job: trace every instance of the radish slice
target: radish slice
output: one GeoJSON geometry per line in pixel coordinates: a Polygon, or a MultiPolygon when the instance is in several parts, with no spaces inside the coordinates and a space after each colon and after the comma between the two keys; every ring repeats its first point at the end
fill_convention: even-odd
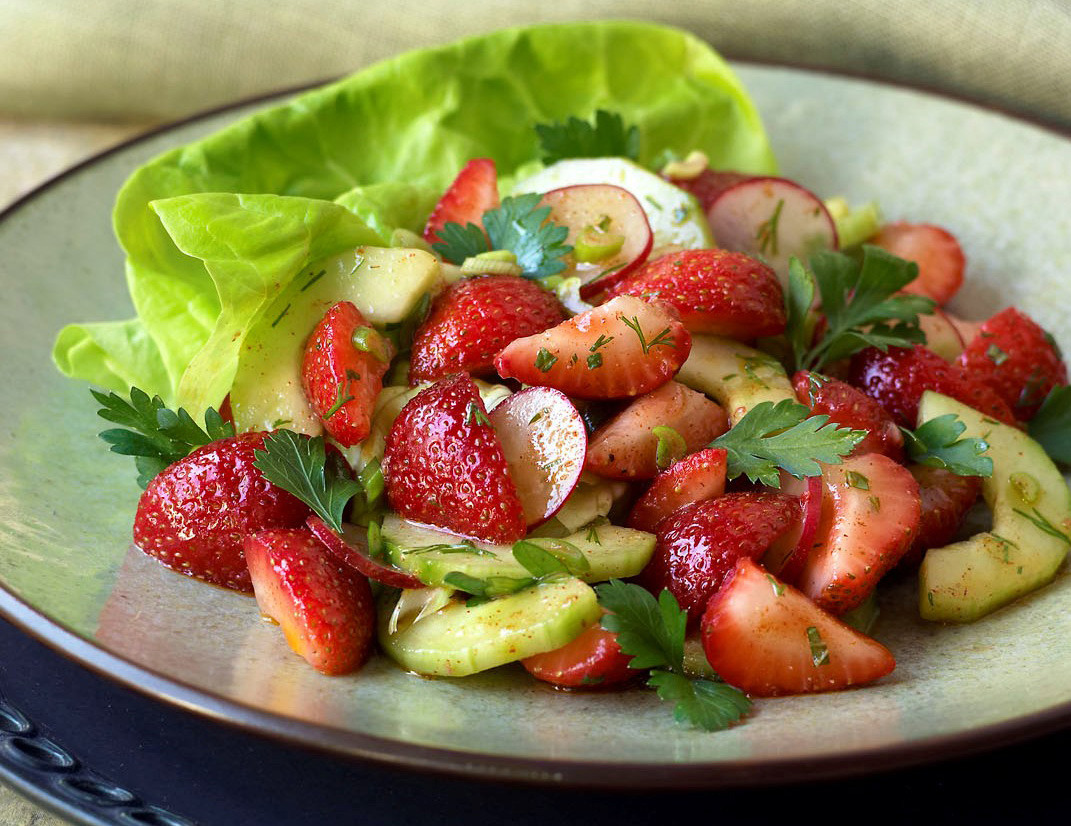
{"type": "Polygon", "coordinates": [[[502,401],[488,415],[499,439],[513,480],[517,488],[528,526],[541,524],[557,512],[579,482],[587,451],[587,436],[582,417],[566,395],[552,388],[532,387],[512,395],[502,401]]]}
{"type": "Polygon", "coordinates": [[[335,558],[370,578],[388,586],[405,589],[424,588],[424,583],[411,574],[374,558],[369,553],[366,540],[358,526],[343,524],[343,532],[340,536],[318,516],[310,515],[306,521],[306,525],[335,558]]]}
{"type": "Polygon", "coordinates": [[[646,261],[653,244],[653,236],[645,211],[636,198],[627,189],[609,184],[582,184],[555,189],[544,194],[542,204],[552,208],[548,219],[569,229],[566,243],[574,247],[573,267],[562,276],[578,275],[583,283],[580,292],[581,297],[587,299],[604,291],[646,261]],[[586,262],[577,259],[585,247],[584,240],[593,234],[598,234],[609,240],[606,250],[617,250],[601,258],[586,262]]]}
{"type": "Polygon", "coordinates": [[[781,476],[781,490],[785,493],[795,496],[800,500],[801,516],[799,524],[776,540],[764,556],[762,565],[784,582],[794,585],[802,571],[821,520],[824,487],[821,476],[805,477],[802,481],[782,471],[781,476]]]}
{"type": "Polygon", "coordinates": [[[717,244],[723,248],[748,254],[765,261],[778,275],[783,285],[787,285],[789,259],[794,256],[806,263],[811,254],[821,249],[837,249],[838,241],[834,222],[823,202],[812,192],[790,180],[772,177],[752,177],[731,184],[713,196],[707,204],[707,216],[717,244]]]}

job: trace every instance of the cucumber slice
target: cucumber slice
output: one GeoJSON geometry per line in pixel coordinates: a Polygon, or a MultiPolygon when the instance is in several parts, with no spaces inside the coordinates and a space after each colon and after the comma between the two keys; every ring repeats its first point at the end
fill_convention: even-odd
{"type": "MultiPolygon", "coordinates": [[[[480,579],[492,577],[526,577],[531,574],[513,557],[511,545],[497,545],[464,538],[448,532],[410,522],[393,513],[388,513],[382,521],[382,537],[390,558],[395,565],[415,575],[428,585],[443,585],[448,574],[458,572],[480,579]]],[[[613,578],[625,578],[637,575],[648,562],[654,550],[656,536],[645,532],[609,524],[603,524],[578,531],[560,539],[530,536],[529,541],[554,551],[555,543],[567,542],[582,552],[591,567],[581,575],[585,582],[598,582],[613,578]]]]}
{"type": "Polygon", "coordinates": [[[955,543],[927,551],[919,571],[919,609],[923,619],[951,622],[971,622],[1052,581],[1071,548],[1071,488],[1042,446],[1021,430],[998,422],[957,401],[929,390],[922,394],[918,416],[919,423],[953,412],[967,426],[962,436],[985,439],[993,466],[992,476],[983,479],[983,497],[992,511],[992,529],[955,543]]]}
{"type": "Polygon", "coordinates": [[[388,600],[377,623],[380,643],[384,651],[404,668],[424,675],[461,677],[559,648],[571,641],[589,625],[599,620],[602,612],[593,589],[577,578],[564,577],[546,581],[508,596],[469,607],[464,602],[454,601],[394,634],[389,634],[387,621],[393,608],[388,600]]]}
{"type": "Polygon", "coordinates": [[[518,182],[514,188],[514,194],[529,192],[545,192],[567,186],[585,184],[612,184],[629,191],[643,207],[653,234],[652,259],[660,255],[663,250],[710,248],[714,243],[706,216],[695,197],[650,171],[628,160],[620,158],[586,158],[560,161],[518,182]]]}

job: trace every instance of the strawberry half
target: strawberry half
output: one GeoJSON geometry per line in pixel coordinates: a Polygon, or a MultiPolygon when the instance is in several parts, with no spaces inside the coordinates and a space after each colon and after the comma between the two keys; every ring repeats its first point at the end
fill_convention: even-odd
{"type": "Polygon", "coordinates": [[[779,536],[790,528],[798,518],[799,506],[797,499],[772,490],[727,493],[719,497],[685,506],[661,522],[658,529],[656,547],[650,562],[636,578],[637,582],[656,595],[666,588],[673,594],[681,608],[688,612],[690,625],[697,623],[704,606],[740,557],[758,559],[779,536]]]}
{"type": "Polygon", "coordinates": [[[639,673],[629,667],[632,657],[622,653],[615,634],[597,623],[588,627],[576,638],[559,649],[525,658],[521,662],[524,668],[537,679],[563,688],[606,688],[629,681],[639,673]]]}
{"type": "Polygon", "coordinates": [[[347,447],[357,444],[368,436],[375,400],[382,388],[382,379],[389,367],[393,352],[391,342],[369,325],[355,305],[346,300],[335,304],[327,311],[307,341],[302,364],[302,381],[305,397],[328,433],[340,444],[347,447]]]}
{"type": "Polygon", "coordinates": [[[934,390],[970,406],[987,416],[1013,426],[1018,425],[1011,409],[992,388],[969,375],[958,365],[949,363],[921,344],[908,348],[889,348],[885,353],[872,346],[852,356],[846,381],[876,400],[902,427],[913,428],[917,426],[918,401],[925,390],[934,390]]]}
{"type": "Polygon", "coordinates": [[[470,223],[482,227],[482,217],[485,212],[499,206],[497,172],[493,159],[478,158],[470,161],[462,169],[440,200],[430,215],[423,232],[424,239],[430,244],[440,243],[439,233],[447,223],[457,223],[464,227],[470,223]]]}
{"type": "Polygon", "coordinates": [[[721,496],[725,489],[727,465],[727,451],[722,448],[704,448],[676,462],[655,477],[645,492],[637,499],[629,513],[627,521],[628,527],[652,533],[656,532],[662,520],[689,504],[721,496]]]}
{"type": "Polygon", "coordinates": [[[826,613],[790,585],[782,583],[749,558],[740,558],[720,589],[711,598],[701,619],[701,637],[708,662],[723,680],[753,696],[763,697],[836,690],[871,682],[894,671],[895,657],[882,645],[826,613]]]}
{"type": "Polygon", "coordinates": [[[267,529],[299,527],[310,513],[309,507],[292,495],[267,481],[254,465],[254,451],[262,450],[266,433],[254,432],[218,440],[198,449],[163,470],[149,484],[140,497],[133,527],[134,542],[143,551],[178,572],[238,591],[252,591],[252,586],[243,552],[243,539],[247,534],[267,529]]]}
{"type": "Polygon", "coordinates": [[[572,397],[587,399],[610,399],[634,397],[660,387],[673,377],[687,358],[691,348],[691,336],[676,317],[672,309],[630,296],[619,296],[598,307],[575,316],[539,334],[513,340],[495,359],[496,370],[502,378],[514,378],[526,384],[553,387],[572,397]]]}
{"type": "Polygon", "coordinates": [[[847,457],[840,465],[824,465],[822,512],[812,547],[805,561],[797,583],[800,590],[826,611],[839,616],[861,604],[885,574],[898,563],[918,534],[921,509],[918,485],[908,469],[881,453],[847,457]]]}
{"type": "Polygon", "coordinates": [[[670,381],[660,387],[635,399],[623,410],[598,428],[589,440],[585,469],[602,477],[626,480],[654,478],[658,472],[657,459],[658,437],[653,431],[657,427],[669,427],[682,437],[686,455],[702,448],[729,429],[728,417],[722,407],[702,394],[674,381],[670,381]]]}
{"type": "Polygon", "coordinates": [[[436,299],[426,320],[417,330],[412,345],[409,378],[411,384],[434,381],[450,373],[465,372],[481,377],[494,374],[494,357],[508,344],[516,338],[537,334],[562,322],[566,315],[558,299],[551,293],[529,279],[508,275],[492,275],[460,280],[449,285],[436,299]]]}
{"type": "Polygon", "coordinates": [[[389,507],[406,518],[493,543],[509,544],[523,537],[527,528],[522,505],[501,447],[475,383],[467,374],[456,374],[440,380],[419,393],[402,408],[387,436],[383,459],[383,470],[389,507]]]}
{"type": "Polygon", "coordinates": [[[678,311],[682,324],[692,333],[707,333],[748,341],[760,337],[777,335],[784,331],[786,323],[785,307],[780,282],[774,271],[765,264],[745,254],[718,249],[701,249],[676,252],[661,256],[625,278],[614,287],[611,295],[632,295],[648,300],[658,300],[671,305],[678,311]]]}
{"type": "Polygon", "coordinates": [[[245,537],[244,547],[257,603],[263,613],[278,622],[291,648],[320,672],[331,675],[345,674],[360,667],[371,652],[374,635],[375,614],[374,601],[368,580],[348,566],[336,560],[310,531],[303,529],[262,531],[245,537]]]}
{"type": "Polygon", "coordinates": [[[868,431],[867,436],[855,447],[854,454],[877,452],[899,461],[903,456],[903,435],[893,419],[878,402],[853,386],[839,380],[808,371],[798,371],[791,379],[797,399],[814,413],[828,415],[831,422],[854,429],[868,431]]]}
{"type": "Polygon", "coordinates": [[[964,371],[994,389],[1020,420],[1026,421],[1033,417],[1052,388],[1068,384],[1067,367],[1053,338],[1030,317],[1013,307],[1008,307],[981,324],[976,335],[970,340],[956,362],[964,371]]]}
{"type": "Polygon", "coordinates": [[[927,549],[946,545],[953,541],[967,513],[977,500],[981,492],[982,482],[981,477],[961,476],[946,469],[915,464],[908,467],[919,486],[921,511],[918,532],[915,540],[901,558],[898,565],[903,568],[915,568],[920,563],[927,549]]]}
{"type": "Polygon", "coordinates": [[[915,262],[919,269],[918,277],[905,287],[905,291],[933,298],[939,305],[944,305],[956,294],[963,282],[966,263],[964,253],[957,239],[945,229],[931,224],[900,222],[884,224],[866,243],[880,247],[902,259],[915,262]]]}

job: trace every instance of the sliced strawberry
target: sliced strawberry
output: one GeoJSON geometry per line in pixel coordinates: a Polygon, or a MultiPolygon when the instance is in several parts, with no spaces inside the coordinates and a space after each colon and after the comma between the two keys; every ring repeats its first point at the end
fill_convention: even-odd
{"type": "Polygon", "coordinates": [[[1016,419],[1010,408],[993,389],[968,374],[959,366],[948,362],[921,344],[908,348],[889,348],[885,353],[871,346],[852,357],[846,380],[881,404],[899,425],[910,428],[917,427],[918,402],[924,390],[930,389],[952,397],[974,408],[985,415],[1010,425],[1016,425],[1016,419]]]}
{"type": "Polygon", "coordinates": [[[323,317],[306,343],[302,367],[302,381],[305,397],[329,434],[343,446],[352,446],[366,438],[370,430],[370,422],[376,398],[382,388],[382,379],[389,367],[393,352],[392,343],[368,324],[356,306],[346,300],[332,306],[323,317]]]}
{"type": "Polygon", "coordinates": [[[525,669],[536,678],[560,687],[571,688],[603,688],[621,684],[634,678],[638,672],[628,667],[633,657],[622,653],[615,634],[596,623],[586,629],[572,641],[559,649],[525,658],[521,662],[525,669]]]}
{"type": "Polygon", "coordinates": [[[881,454],[871,453],[846,458],[842,464],[825,466],[822,478],[824,486],[822,519],[816,532],[814,542],[798,580],[799,589],[825,610],[839,616],[862,603],[881,579],[902,557],[918,534],[921,510],[918,483],[904,466],[881,454]]]}
{"type": "Polygon", "coordinates": [[[945,469],[912,464],[909,469],[919,486],[921,509],[919,528],[916,538],[899,562],[899,566],[905,568],[917,567],[928,548],[945,546],[954,540],[967,513],[977,500],[981,492],[982,482],[979,477],[961,476],[945,469]]]}
{"type": "Polygon", "coordinates": [[[335,558],[372,580],[379,582],[390,587],[416,589],[424,587],[424,583],[417,577],[389,563],[373,557],[369,551],[366,531],[356,525],[344,524],[342,532],[337,534],[320,516],[310,515],[306,521],[306,526],[335,558]]]}
{"type": "Polygon", "coordinates": [[[333,675],[344,674],[359,668],[370,654],[374,638],[375,606],[368,580],[351,568],[335,559],[311,532],[303,529],[262,531],[245,537],[244,547],[257,602],[262,612],[278,622],[291,648],[322,673],[333,675]]]}
{"type": "Polygon", "coordinates": [[[893,419],[878,402],[858,389],[842,381],[809,371],[799,371],[791,378],[797,399],[814,413],[828,415],[831,422],[854,429],[868,431],[868,435],[853,450],[856,455],[871,452],[881,453],[900,462],[903,456],[903,435],[893,419]]]}
{"type": "Polygon", "coordinates": [[[501,447],[474,381],[465,374],[456,374],[440,380],[411,399],[396,418],[387,437],[382,464],[389,506],[406,518],[493,543],[508,544],[520,539],[526,532],[525,514],[501,447]]]}
{"type": "Polygon", "coordinates": [[[704,448],[676,462],[655,477],[648,488],[634,503],[627,520],[628,527],[654,533],[663,520],[681,508],[692,503],[715,498],[724,494],[726,480],[727,454],[724,448],[704,448]]]}
{"type": "Polygon", "coordinates": [[[676,252],[661,256],[625,278],[613,288],[612,295],[632,295],[648,300],[660,300],[676,308],[685,327],[693,333],[708,333],[746,341],[760,337],[777,335],[784,331],[786,322],[785,308],[780,282],[774,271],[765,264],[745,254],[718,249],[700,249],[676,252]]]}
{"type": "Polygon", "coordinates": [[[691,348],[691,336],[669,308],[629,296],[620,296],[604,304],[575,316],[539,334],[513,340],[495,359],[496,371],[504,378],[514,378],[526,384],[552,387],[574,397],[585,399],[611,399],[637,396],[655,389],[670,380],[687,358],[691,348]]]}
{"type": "Polygon", "coordinates": [[[798,518],[791,528],[775,540],[761,559],[763,566],[784,582],[796,584],[814,544],[816,535],[821,523],[825,487],[821,476],[812,476],[798,479],[781,470],[781,491],[796,498],[800,505],[798,518]]]}
{"type": "Polygon", "coordinates": [[[931,224],[900,222],[884,224],[867,243],[880,247],[899,257],[917,263],[919,270],[917,278],[906,286],[904,290],[932,298],[940,305],[945,305],[956,293],[963,283],[966,260],[962,249],[956,238],[945,229],[931,224]]]}
{"type": "Polygon", "coordinates": [[[243,536],[257,531],[301,526],[310,512],[309,507],[289,493],[268,482],[254,465],[254,451],[263,449],[266,432],[251,432],[212,442],[164,469],[147,486],[139,501],[133,527],[134,542],[144,552],[180,573],[239,591],[250,591],[252,587],[243,552],[243,536]]]}
{"type": "Polygon", "coordinates": [[[1030,317],[1013,307],[1008,307],[981,324],[976,335],[968,343],[956,362],[964,371],[994,389],[1020,420],[1027,421],[1035,415],[1039,406],[1053,387],[1068,384],[1067,367],[1053,338],[1030,317]]]}
{"type": "Polygon", "coordinates": [[[589,441],[585,468],[602,477],[626,480],[654,478],[658,472],[656,457],[659,439],[653,429],[660,427],[669,427],[682,437],[685,455],[697,451],[728,430],[728,418],[722,407],[702,394],[673,380],[637,398],[623,410],[598,428],[589,441]]]}
{"type": "Polygon", "coordinates": [[[567,316],[557,298],[532,280],[512,275],[493,275],[460,280],[448,286],[436,299],[426,320],[417,330],[412,345],[409,379],[411,384],[434,381],[450,373],[463,372],[482,378],[494,374],[494,356],[514,339],[539,333],[562,322],[567,316]]]}
{"type": "Polygon", "coordinates": [[[708,661],[721,678],[749,694],[761,697],[838,690],[854,685],[869,683],[891,673],[895,666],[894,656],[882,645],[828,614],[791,586],[781,582],[749,558],[740,558],[722,586],[707,604],[701,623],[702,642],[708,661]]]}
{"type": "Polygon", "coordinates": [[[465,226],[470,223],[482,227],[482,217],[485,212],[499,205],[497,173],[493,159],[479,158],[470,161],[462,169],[433,210],[424,228],[423,237],[430,245],[440,242],[439,233],[447,223],[456,223],[465,226]]]}
{"type": "Polygon", "coordinates": [[[689,612],[689,624],[696,624],[707,601],[718,588],[739,557],[760,558],[775,539],[791,527],[798,515],[797,499],[772,490],[729,493],[683,507],[659,524],[654,555],[635,581],[657,595],[666,587],[677,600],[681,608],[689,612]]]}

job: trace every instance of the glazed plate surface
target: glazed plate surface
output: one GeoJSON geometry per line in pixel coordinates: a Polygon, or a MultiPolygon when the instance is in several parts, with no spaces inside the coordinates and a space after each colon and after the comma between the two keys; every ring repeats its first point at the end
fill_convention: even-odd
{"type": "MultiPolygon", "coordinates": [[[[834,694],[760,701],[746,723],[715,735],[678,727],[652,692],[568,694],[534,683],[518,667],[460,680],[429,680],[407,675],[380,656],[354,677],[323,678],[290,652],[278,630],[260,620],[254,600],[173,574],[130,547],[130,528],[138,493],[130,461],[111,455],[95,435],[103,427],[85,387],[56,373],[48,356],[57,330],[68,321],[129,316],[121,253],[111,233],[110,215],[115,193],[130,172],[160,152],[212,132],[261,105],[241,106],[162,131],[85,164],[20,202],[0,219],[0,330],[5,417],[0,442],[0,610],[20,626],[89,667],[155,696],[249,729],[352,757],[471,776],[608,787],[724,786],[843,775],[991,746],[1071,723],[1071,578],[1065,565],[1053,585],[971,626],[941,627],[917,619],[913,583],[903,582],[883,591],[877,635],[897,656],[896,672],[876,686],[834,694]]],[[[791,69],[744,65],[735,67],[762,114],[783,172],[824,196],[842,195],[855,205],[875,199],[889,219],[923,220],[948,226],[961,240],[968,256],[968,282],[950,309],[976,320],[1012,303],[1033,316],[1071,353],[1071,239],[1067,207],[1071,200],[1071,141],[1002,115],[910,90],[791,69]]]]}

